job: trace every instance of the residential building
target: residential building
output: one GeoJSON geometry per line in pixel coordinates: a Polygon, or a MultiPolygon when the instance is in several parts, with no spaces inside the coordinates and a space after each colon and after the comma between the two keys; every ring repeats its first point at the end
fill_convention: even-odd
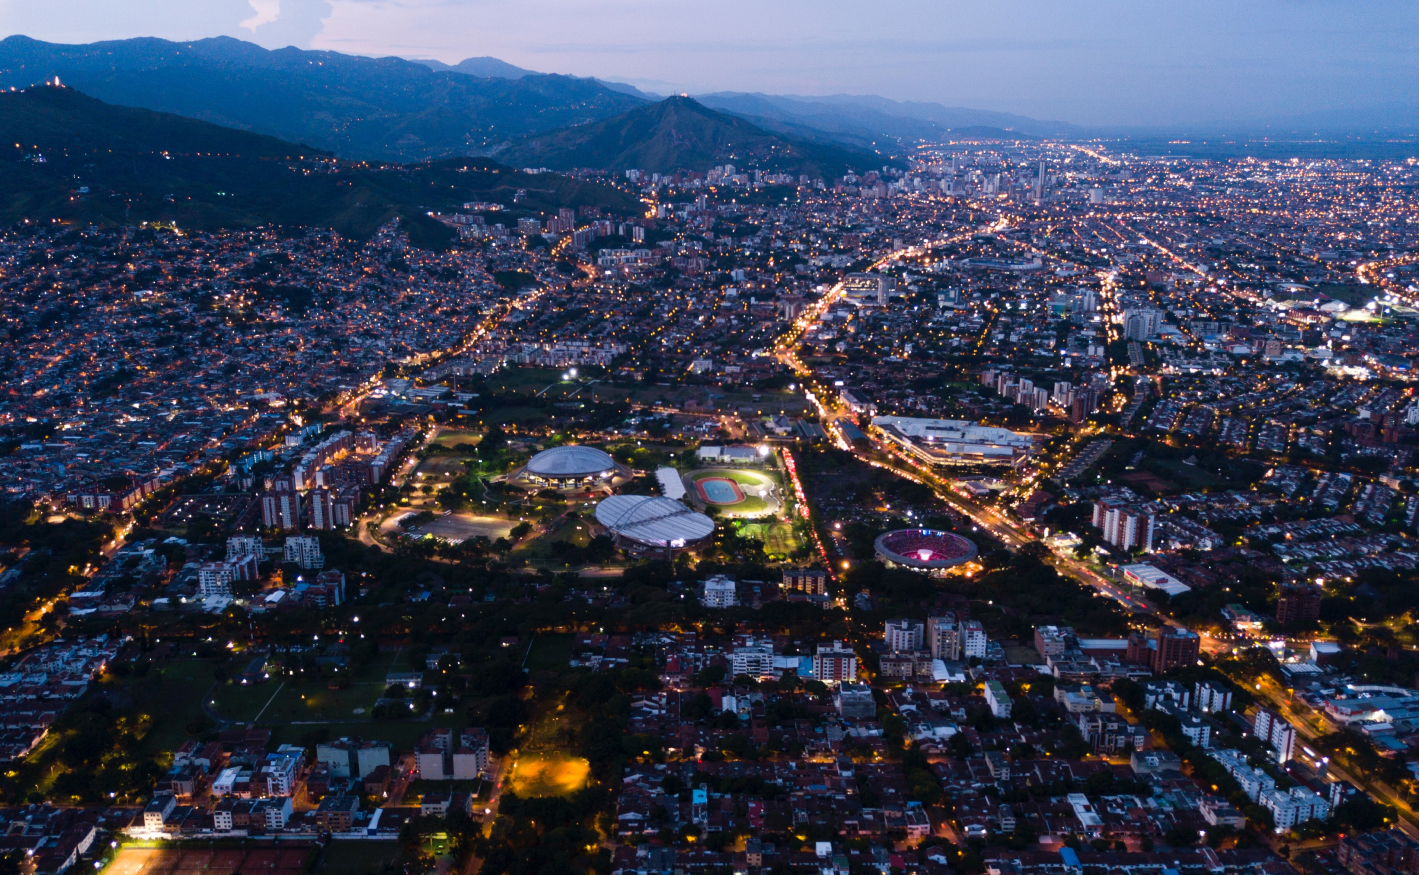
{"type": "Polygon", "coordinates": [[[421,779],[438,781],[451,779],[452,775],[445,767],[446,751],[431,744],[422,744],[416,748],[415,754],[416,764],[421,779]]]}
{"type": "Polygon", "coordinates": [[[316,810],[316,827],[319,833],[346,833],[351,831],[361,802],[357,796],[347,795],[331,795],[322,799],[316,810]]]}
{"type": "Polygon", "coordinates": [[[1263,770],[1250,765],[1244,755],[1233,749],[1209,750],[1209,755],[1220,763],[1237,781],[1242,791],[1253,801],[1259,801],[1263,793],[1275,790],[1275,780],[1263,770]]]}
{"type": "Polygon", "coordinates": [[[756,680],[774,675],[774,655],[772,642],[767,640],[752,640],[736,646],[730,656],[730,677],[745,675],[756,680]]]}
{"type": "Polygon", "coordinates": [[[853,719],[870,720],[876,717],[876,706],[871,687],[866,684],[843,682],[837,690],[836,702],[840,716],[844,719],[853,719]]]}
{"type": "Polygon", "coordinates": [[[1232,692],[1216,681],[1201,681],[1195,685],[1193,698],[1195,707],[1200,711],[1207,714],[1220,713],[1231,709],[1232,692]]]}
{"type": "Polygon", "coordinates": [[[1319,618],[1320,607],[1323,593],[1320,587],[1306,582],[1297,581],[1280,583],[1276,612],[1276,621],[1283,626],[1288,626],[1313,622],[1319,618]]]}
{"type": "Polygon", "coordinates": [[[287,538],[284,546],[283,557],[285,562],[295,564],[306,570],[318,570],[324,567],[324,559],[318,538],[311,536],[296,536],[287,538]]]}
{"type": "Polygon", "coordinates": [[[1155,517],[1151,511],[1130,507],[1119,499],[1107,498],[1094,503],[1093,524],[1102,531],[1104,541],[1121,550],[1127,551],[1138,548],[1145,552],[1152,551],[1155,528],[1155,517]]]}
{"type": "Polygon", "coordinates": [[[259,803],[259,808],[265,827],[269,832],[284,829],[293,812],[293,805],[292,798],[288,795],[283,797],[263,799],[259,803]]]}
{"type": "Polygon", "coordinates": [[[1258,708],[1254,721],[1254,735],[1268,745],[1272,757],[1278,764],[1284,764],[1293,758],[1296,735],[1295,729],[1288,721],[1266,708],[1258,708]]]}
{"type": "Polygon", "coordinates": [[[1050,625],[1036,627],[1034,637],[1035,648],[1043,660],[1061,656],[1069,649],[1078,649],[1078,641],[1071,627],[1058,627],[1050,625]]]}
{"type": "Polygon", "coordinates": [[[960,631],[961,635],[961,655],[966,659],[984,659],[987,651],[987,638],[983,626],[979,621],[967,620],[961,623],[960,631]]]}
{"type": "Polygon", "coordinates": [[[1200,637],[1190,630],[1165,625],[1156,630],[1152,638],[1152,650],[1150,666],[1154,673],[1162,674],[1176,667],[1196,664],[1200,653],[1200,637]]]}
{"type": "Polygon", "coordinates": [[[1324,821],[1330,817],[1330,805],[1319,795],[1302,787],[1294,787],[1288,791],[1270,789],[1261,793],[1257,803],[1272,812],[1276,834],[1283,833],[1297,825],[1313,819],[1324,821]]]}
{"type": "Polygon", "coordinates": [[[298,493],[289,491],[265,492],[260,497],[263,528],[276,528],[286,531],[298,531],[302,524],[302,503],[298,493]]]}
{"type": "Polygon", "coordinates": [[[1140,750],[1148,747],[1149,736],[1147,730],[1140,725],[1131,725],[1118,714],[1098,711],[1080,712],[1076,717],[1076,724],[1085,739],[1097,753],[1116,754],[1131,750],[1140,750]]]}
{"type": "Polygon", "coordinates": [[[172,813],[176,805],[176,800],[172,793],[162,793],[154,796],[144,809],[143,816],[145,828],[151,831],[160,830],[164,825],[168,816],[172,813]]]}
{"type": "Polygon", "coordinates": [[[1011,714],[1012,703],[1003,685],[998,680],[988,680],[985,684],[984,696],[993,716],[1003,719],[1009,718],[1011,714]]]}
{"type": "Polygon", "coordinates": [[[827,591],[827,573],[820,569],[813,569],[809,568],[799,569],[784,569],[782,586],[783,590],[801,592],[811,595],[825,595],[827,591]]]}
{"type": "Polygon", "coordinates": [[[711,608],[727,608],[736,606],[738,603],[736,583],[734,579],[723,575],[716,575],[704,580],[700,601],[704,607],[711,608]]]}
{"type": "Polygon", "coordinates": [[[202,598],[223,597],[230,598],[232,594],[233,570],[231,564],[225,561],[203,563],[198,569],[198,595],[202,598]]]}
{"type": "Polygon", "coordinates": [[[829,685],[855,680],[857,676],[857,657],[850,645],[842,641],[834,641],[829,644],[821,644],[817,645],[813,659],[814,678],[829,685]]]}
{"type": "Polygon", "coordinates": [[[452,776],[454,780],[469,780],[487,772],[490,760],[490,747],[487,732],[480,728],[467,728],[460,733],[459,744],[452,753],[452,776]]]}
{"type": "Polygon", "coordinates": [[[886,620],[884,636],[888,650],[892,652],[913,652],[923,649],[925,625],[920,620],[903,619],[886,620]]]}
{"type": "Polygon", "coordinates": [[[954,614],[927,618],[926,631],[931,656],[935,659],[954,662],[961,660],[961,631],[954,614]]]}
{"type": "Polygon", "coordinates": [[[1336,849],[1337,861],[1349,875],[1419,875],[1419,843],[1397,828],[1370,832],[1348,831],[1336,849]]]}

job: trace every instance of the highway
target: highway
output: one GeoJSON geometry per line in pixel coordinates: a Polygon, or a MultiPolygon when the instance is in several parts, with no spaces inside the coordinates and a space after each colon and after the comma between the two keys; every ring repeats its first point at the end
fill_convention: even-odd
{"type": "MultiPolygon", "coordinates": [[[[1010,549],[1016,550],[1040,540],[1033,532],[1016,524],[1001,511],[957,494],[945,479],[927,466],[921,465],[888,442],[869,432],[870,446],[889,461],[884,463],[848,443],[837,424],[843,419],[854,420],[851,412],[842,404],[836,391],[819,379],[797,353],[798,342],[810,326],[843,297],[844,286],[839,282],[796,319],[790,328],[774,345],[774,356],[803,381],[803,390],[810,403],[818,410],[824,428],[840,448],[852,451],[865,462],[930,487],[942,499],[1010,549]]],[[[1077,560],[1046,551],[1044,559],[1061,573],[1073,578],[1116,601],[1129,612],[1156,616],[1157,612],[1150,604],[1077,560]]],[[[932,247],[963,240],[981,231],[973,229],[935,242],[894,251],[874,262],[870,269],[876,269],[889,261],[919,256],[932,247]]],[[[1007,224],[1003,218],[988,226],[987,230],[999,230],[1007,224]]],[[[1218,643],[1206,638],[1203,645],[1210,650],[1219,647],[1218,643]]],[[[1178,627],[1176,622],[1164,617],[1163,622],[1178,627]]]]}

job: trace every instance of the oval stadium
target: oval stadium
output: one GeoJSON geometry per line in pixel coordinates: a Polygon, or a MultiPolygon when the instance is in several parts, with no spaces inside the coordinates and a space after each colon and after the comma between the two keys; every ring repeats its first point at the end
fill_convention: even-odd
{"type": "Polygon", "coordinates": [[[590,446],[570,445],[547,449],[533,456],[525,466],[513,475],[512,480],[536,487],[564,490],[595,489],[611,485],[616,479],[628,476],[628,471],[604,451],[590,446]]]}
{"type": "Polygon", "coordinates": [[[714,530],[714,522],[706,515],[699,513],[672,499],[660,496],[613,495],[600,502],[595,511],[596,520],[614,537],[618,546],[632,553],[649,553],[667,556],[696,546],[710,537],[714,530]]]}
{"type": "Polygon", "coordinates": [[[925,572],[939,572],[969,561],[977,556],[977,548],[970,540],[950,532],[921,529],[900,529],[887,532],[879,536],[874,543],[876,557],[890,567],[897,566],[925,572]]]}

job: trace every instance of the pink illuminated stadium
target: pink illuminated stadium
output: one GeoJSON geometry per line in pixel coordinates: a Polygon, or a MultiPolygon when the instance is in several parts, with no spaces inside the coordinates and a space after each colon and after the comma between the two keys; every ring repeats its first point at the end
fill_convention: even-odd
{"type": "Polygon", "coordinates": [[[926,571],[946,569],[969,561],[977,556],[977,548],[971,541],[950,532],[920,529],[902,529],[886,532],[877,538],[874,545],[877,558],[888,564],[926,571]]]}

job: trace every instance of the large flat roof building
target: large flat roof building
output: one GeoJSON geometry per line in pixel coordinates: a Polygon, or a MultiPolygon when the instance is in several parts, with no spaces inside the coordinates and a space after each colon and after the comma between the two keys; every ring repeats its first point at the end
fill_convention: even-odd
{"type": "Polygon", "coordinates": [[[872,418],[872,424],[888,438],[927,464],[936,465],[992,464],[1015,465],[1025,460],[1035,448],[1036,436],[962,420],[951,420],[893,416],[880,416],[872,418]]]}

